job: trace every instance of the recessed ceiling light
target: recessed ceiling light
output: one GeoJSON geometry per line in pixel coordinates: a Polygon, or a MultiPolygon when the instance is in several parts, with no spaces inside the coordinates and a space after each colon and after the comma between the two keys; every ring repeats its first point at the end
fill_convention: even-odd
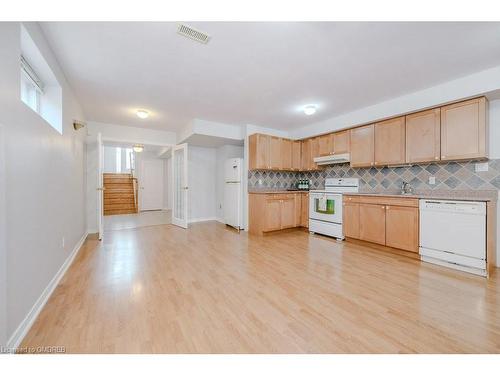
{"type": "Polygon", "coordinates": [[[145,119],[149,116],[149,112],[145,110],[137,110],[137,112],[136,113],[139,118],[144,119],[145,119]]]}
{"type": "Polygon", "coordinates": [[[315,105],[306,105],[305,107],[304,105],[303,112],[307,115],[313,115],[317,110],[317,106],[315,105]]]}
{"type": "Polygon", "coordinates": [[[135,144],[133,147],[134,152],[140,153],[141,152],[144,150],[144,146],[140,144],[135,144]]]}

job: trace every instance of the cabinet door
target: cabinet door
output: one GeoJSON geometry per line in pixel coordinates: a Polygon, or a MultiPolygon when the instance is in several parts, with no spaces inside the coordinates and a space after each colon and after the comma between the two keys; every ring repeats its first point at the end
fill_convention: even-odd
{"type": "Polygon", "coordinates": [[[406,116],[406,163],[433,162],[440,159],[440,109],[438,108],[412,114],[406,116]]]}
{"type": "Polygon", "coordinates": [[[359,203],[354,203],[345,202],[343,205],[343,224],[344,236],[358,239],[360,238],[359,229],[360,228],[359,223],[360,218],[359,213],[359,203]]]}
{"type": "Polygon", "coordinates": [[[386,208],[386,245],[392,247],[419,253],[418,252],[418,239],[419,235],[418,231],[419,225],[419,215],[418,208],[414,207],[404,207],[387,205],[386,208]]]}
{"type": "Polygon", "coordinates": [[[258,170],[269,169],[270,165],[269,161],[270,155],[269,151],[270,145],[270,136],[265,135],[261,134],[254,134],[249,137],[249,168],[252,170],[258,170]]]}
{"type": "Polygon", "coordinates": [[[301,208],[302,202],[302,200],[301,195],[303,194],[297,193],[295,195],[294,193],[295,207],[295,217],[294,226],[297,227],[301,226],[301,212],[302,206],[301,208]]]}
{"type": "Polygon", "coordinates": [[[356,128],[350,130],[350,159],[351,157],[350,165],[353,167],[365,167],[374,165],[374,125],[368,125],[356,128]]]}
{"type": "Polygon", "coordinates": [[[405,164],[405,117],[399,117],[380,122],[375,124],[375,165],[379,166],[386,165],[390,165],[405,164]]]}
{"type": "Polygon", "coordinates": [[[318,140],[318,151],[319,155],[317,156],[325,156],[333,154],[334,149],[333,148],[333,134],[325,134],[327,135],[320,136],[318,140]]]}
{"type": "Polygon", "coordinates": [[[486,99],[484,97],[476,99],[470,100],[463,102],[441,107],[441,160],[456,160],[482,158],[487,157],[486,135],[487,131],[486,114],[486,99]]]}
{"type": "Polygon", "coordinates": [[[310,164],[311,166],[310,160],[311,152],[309,139],[307,139],[301,141],[301,170],[305,171],[310,170],[310,164]]]}
{"type": "Polygon", "coordinates": [[[319,137],[315,137],[310,139],[310,149],[311,153],[310,158],[310,170],[315,170],[319,169],[319,166],[314,162],[314,158],[320,156],[319,153],[319,137]]]}
{"type": "Polygon", "coordinates": [[[336,154],[340,154],[349,153],[350,151],[350,134],[349,130],[345,130],[347,131],[343,131],[336,133],[334,133],[333,138],[333,152],[336,154]]]}
{"type": "Polygon", "coordinates": [[[359,203],[359,239],[380,244],[385,245],[385,227],[386,223],[385,218],[385,205],[367,204],[359,203]]]}
{"type": "Polygon", "coordinates": [[[272,231],[281,229],[281,199],[267,199],[265,206],[265,223],[263,231],[272,231]]]}
{"type": "Polygon", "coordinates": [[[281,139],[281,169],[284,170],[291,170],[292,168],[292,141],[288,139],[281,139]]]}
{"type": "Polygon", "coordinates": [[[285,198],[281,200],[281,229],[291,228],[295,227],[295,201],[294,197],[288,197],[290,198],[285,198]]]}
{"type": "Polygon", "coordinates": [[[292,144],[292,170],[297,170],[295,171],[301,170],[301,141],[293,141],[292,144]]]}
{"type": "Polygon", "coordinates": [[[306,193],[304,194],[300,194],[302,195],[301,200],[301,226],[304,227],[308,228],[309,220],[309,195],[310,194],[306,193]]]}
{"type": "Polygon", "coordinates": [[[270,138],[270,152],[269,150],[270,158],[270,169],[275,170],[280,170],[281,168],[281,138],[272,136],[270,138]]]}

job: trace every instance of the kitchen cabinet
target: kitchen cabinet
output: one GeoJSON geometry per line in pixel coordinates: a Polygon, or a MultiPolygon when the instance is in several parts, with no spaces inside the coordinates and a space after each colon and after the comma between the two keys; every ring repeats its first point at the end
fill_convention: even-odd
{"type": "Polygon", "coordinates": [[[343,204],[343,225],[344,235],[347,237],[358,239],[360,238],[359,227],[359,203],[353,202],[349,202],[346,198],[346,200],[343,204]]]}
{"type": "Polygon", "coordinates": [[[386,227],[385,214],[385,205],[359,203],[359,238],[362,240],[379,244],[385,245],[385,231],[386,227]]]}
{"type": "Polygon", "coordinates": [[[301,169],[301,141],[293,141],[292,144],[292,170],[296,171],[300,171],[301,169]]]}
{"type": "Polygon", "coordinates": [[[302,193],[301,196],[301,211],[300,222],[300,226],[308,228],[309,226],[309,193],[302,193]]]}
{"type": "Polygon", "coordinates": [[[301,141],[301,170],[305,171],[309,170],[310,164],[310,143],[308,139],[301,141]]]}
{"type": "Polygon", "coordinates": [[[249,170],[261,170],[270,169],[270,136],[261,134],[252,134],[249,138],[249,170]]]}
{"type": "Polygon", "coordinates": [[[349,238],[358,239],[389,247],[408,251],[418,253],[419,229],[419,218],[418,199],[403,197],[389,197],[382,195],[367,196],[363,195],[344,195],[343,200],[343,219],[344,235],[349,238]]]}
{"type": "Polygon", "coordinates": [[[308,193],[249,193],[249,232],[253,234],[262,234],[268,232],[303,226],[304,220],[304,216],[308,216],[308,193]]]}
{"type": "Polygon", "coordinates": [[[374,124],[355,128],[350,130],[350,163],[351,167],[368,167],[374,165],[374,124]]]}
{"type": "Polygon", "coordinates": [[[385,214],[386,216],[386,241],[385,245],[388,246],[418,253],[419,247],[419,210],[415,207],[407,207],[387,205],[385,214]]]}
{"type": "Polygon", "coordinates": [[[319,137],[318,138],[318,156],[323,156],[332,155],[334,152],[334,134],[332,133],[330,134],[323,135],[319,137]]]}
{"type": "Polygon", "coordinates": [[[282,169],[282,161],[281,159],[282,155],[281,150],[282,139],[278,137],[272,136],[270,138],[270,147],[269,156],[270,154],[269,161],[270,169],[274,170],[278,170],[282,169]]]}
{"type": "Polygon", "coordinates": [[[433,109],[412,114],[406,116],[406,162],[411,163],[434,162],[440,160],[441,126],[441,113],[440,108],[433,109]]]}
{"type": "Polygon", "coordinates": [[[375,124],[375,136],[374,140],[375,146],[375,156],[374,165],[379,166],[405,164],[405,144],[406,140],[405,133],[405,117],[403,116],[383,121],[375,124]]]}
{"type": "Polygon", "coordinates": [[[349,153],[350,151],[350,133],[349,129],[344,131],[338,132],[333,134],[333,152],[336,154],[340,154],[349,153]]]}
{"type": "Polygon", "coordinates": [[[264,212],[265,214],[265,220],[264,231],[272,231],[281,229],[281,200],[271,197],[266,199],[264,212]]]}
{"type": "Polygon", "coordinates": [[[441,160],[454,160],[477,159],[486,158],[488,154],[487,139],[487,103],[485,97],[474,99],[441,107],[441,160]]]}
{"type": "Polygon", "coordinates": [[[281,229],[292,228],[296,226],[295,196],[287,196],[281,200],[281,229]]]}
{"type": "Polygon", "coordinates": [[[288,139],[281,139],[281,169],[284,170],[292,170],[292,141],[288,139]]]}

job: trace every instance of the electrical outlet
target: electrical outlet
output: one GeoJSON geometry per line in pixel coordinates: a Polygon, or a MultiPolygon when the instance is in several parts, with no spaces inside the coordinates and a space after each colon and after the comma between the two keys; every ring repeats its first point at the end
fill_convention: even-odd
{"type": "Polygon", "coordinates": [[[262,185],[263,183],[262,179],[259,179],[258,181],[258,185],[262,185]]]}
{"type": "Polygon", "coordinates": [[[428,183],[431,185],[435,185],[436,181],[436,178],[434,176],[430,176],[428,180],[428,183]]]}
{"type": "Polygon", "coordinates": [[[484,162],[480,163],[476,163],[475,166],[475,172],[487,172],[488,170],[488,164],[487,162],[484,162]]]}

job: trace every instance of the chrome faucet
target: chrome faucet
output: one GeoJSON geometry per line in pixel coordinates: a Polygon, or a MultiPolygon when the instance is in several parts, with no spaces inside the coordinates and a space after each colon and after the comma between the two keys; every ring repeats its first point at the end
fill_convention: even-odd
{"type": "Polygon", "coordinates": [[[401,194],[413,194],[413,189],[410,183],[407,182],[403,182],[401,189],[401,194]]]}

